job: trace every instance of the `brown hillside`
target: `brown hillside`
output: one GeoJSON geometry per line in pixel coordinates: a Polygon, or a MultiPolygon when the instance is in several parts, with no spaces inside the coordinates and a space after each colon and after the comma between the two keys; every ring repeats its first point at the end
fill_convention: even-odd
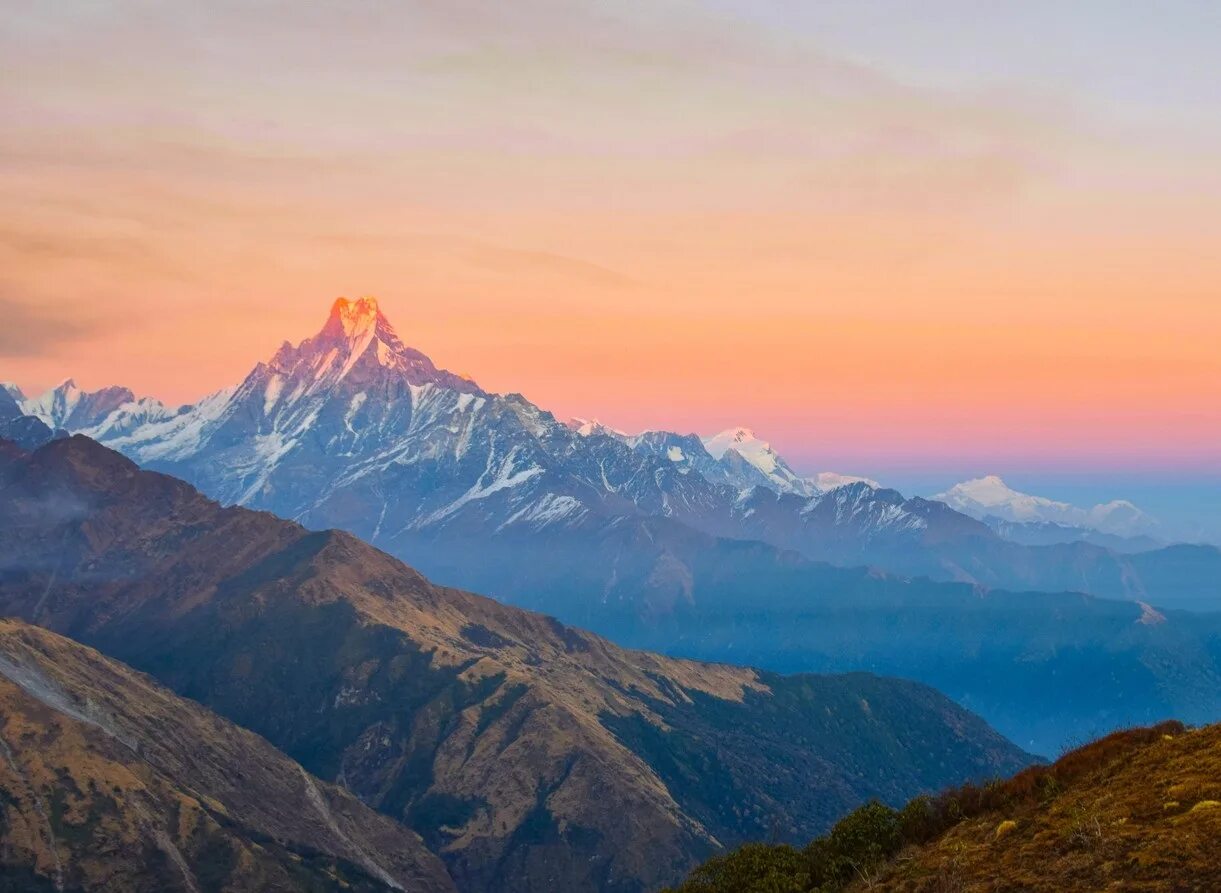
{"type": "Polygon", "coordinates": [[[1189,731],[1170,723],[1156,729],[1116,734],[1065,756],[1053,766],[1024,772],[987,797],[996,804],[965,820],[929,844],[902,852],[873,888],[918,893],[981,893],[1005,890],[1052,891],[1221,891],[1221,724],[1189,731]]]}
{"type": "Polygon", "coordinates": [[[934,797],[921,796],[898,811],[876,802],[862,806],[837,823],[829,833],[799,850],[787,845],[751,844],[701,865],[674,893],[863,893],[868,890],[901,893],[1061,893],[1068,891],[1114,891],[1158,893],[1215,893],[1221,886],[1221,724],[1191,731],[1176,721],[1116,733],[1065,755],[1054,764],[1032,767],[1007,780],[952,789],[934,797]]]}
{"type": "Polygon", "coordinates": [[[75,437],[0,459],[0,610],[64,632],[157,677],[168,686],[263,736],[320,777],[338,782],[369,804],[409,824],[444,858],[461,889],[643,891],[677,879],[704,856],[742,840],[772,834],[805,840],[869,796],[899,803],[921,790],[1016,770],[1030,759],[976,718],[925,686],[863,675],[783,677],[629,651],[549,618],[430,583],[411,568],[347,534],[308,531],[267,514],[219,506],[176,479],[149,472],[85,438],[75,437]]]}
{"type": "Polygon", "coordinates": [[[453,891],[445,869],[415,834],[364,806],[349,794],[313,778],[262,739],[169,692],[142,675],[51,632],[11,620],[0,620],[0,888],[7,890],[240,891],[284,890],[453,891]]]}

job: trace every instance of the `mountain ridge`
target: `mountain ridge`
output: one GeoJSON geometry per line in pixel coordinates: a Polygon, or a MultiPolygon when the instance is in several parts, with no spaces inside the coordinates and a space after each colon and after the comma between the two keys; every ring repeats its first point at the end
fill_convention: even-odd
{"type": "MultiPolygon", "coordinates": [[[[341,527],[420,565],[434,576],[515,601],[561,587],[569,568],[548,576],[546,563],[523,557],[535,549],[589,554],[598,566],[636,568],[634,582],[644,618],[675,598],[671,585],[681,544],[652,545],[660,532],[691,542],[671,521],[715,537],[761,541],[830,563],[873,565],[895,573],[1012,589],[1079,590],[1158,603],[1159,578],[1144,580],[1136,566],[1107,543],[1070,542],[1035,531],[1014,538],[1062,548],[1038,551],[1006,539],[980,520],[846,476],[833,476],[826,487],[794,473],[768,445],[743,428],[705,439],[659,431],[629,436],[597,424],[568,426],[519,395],[486,393],[468,378],[438,369],[424,354],[403,344],[373,299],[336,300],[320,332],[296,345],[286,344],[239,383],[174,412],[151,401],[128,401],[83,431],[146,465],[189,480],[223,502],[267,509],[315,527],[341,527]],[[502,563],[483,577],[469,576],[462,552],[476,540],[486,546],[486,561],[502,563]]],[[[622,600],[629,590],[612,571],[598,579],[587,574],[579,586],[622,600]]],[[[560,611],[551,601],[522,601],[525,606],[560,611]]],[[[1176,590],[1187,584],[1186,571],[1172,568],[1176,590]]]]}
{"type": "Polygon", "coordinates": [[[0,611],[21,615],[91,644],[267,738],[320,777],[340,780],[366,802],[415,828],[441,855],[462,889],[539,890],[556,889],[640,890],[668,882],[704,855],[773,824],[789,837],[830,823],[838,812],[867,795],[897,800],[906,792],[1030,760],[988,727],[923,685],[868,676],[788,677],[628,651],[549,618],[428,582],[415,571],[343,532],[314,532],[259,512],[220,506],[174,478],[140,469],[127,459],[79,435],[0,459],[0,516],[6,565],[0,569],[0,611]],[[731,728],[751,728],[748,736],[725,734],[731,728]]]}
{"type": "Polygon", "coordinates": [[[264,740],[163,689],[148,678],[54,633],[11,619],[0,619],[0,790],[5,795],[0,803],[0,875],[24,877],[24,889],[166,891],[289,889],[405,890],[450,893],[455,890],[441,863],[413,833],[364,806],[350,794],[311,776],[264,740]]]}

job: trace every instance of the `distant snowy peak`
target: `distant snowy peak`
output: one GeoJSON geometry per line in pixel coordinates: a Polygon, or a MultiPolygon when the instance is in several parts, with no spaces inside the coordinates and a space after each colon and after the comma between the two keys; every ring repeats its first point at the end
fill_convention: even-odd
{"type": "Polygon", "coordinates": [[[873,489],[881,489],[881,484],[877,481],[867,477],[829,472],[822,472],[806,479],[822,491],[829,491],[857,483],[864,484],[873,489]]]}
{"type": "Polygon", "coordinates": [[[70,378],[37,398],[24,400],[21,404],[24,412],[39,419],[52,428],[77,431],[93,427],[101,422],[111,413],[123,405],[134,401],[135,397],[131,390],[125,387],[111,386],[91,392],[82,389],[70,378]]]}
{"type": "Polygon", "coordinates": [[[16,403],[21,404],[25,402],[26,398],[22,390],[15,383],[7,382],[0,382],[0,389],[9,395],[16,403]]]}
{"type": "Polygon", "coordinates": [[[739,479],[741,484],[750,486],[760,485],[782,492],[810,496],[820,491],[816,483],[797,474],[771,446],[768,442],[758,438],[751,429],[744,427],[735,427],[703,439],[703,444],[708,453],[739,479]]]}
{"type": "Polygon", "coordinates": [[[1019,523],[1044,522],[1083,528],[1120,536],[1150,535],[1158,529],[1158,523],[1127,500],[1117,500],[1086,509],[1071,504],[1020,492],[1009,487],[998,475],[989,475],[960,483],[933,497],[958,511],[981,520],[990,517],[1019,523]]]}
{"type": "Polygon", "coordinates": [[[744,427],[734,427],[711,436],[702,438],[705,447],[712,457],[720,460],[728,450],[732,449],[744,458],[757,460],[753,464],[765,473],[774,470],[778,457],[769,444],[757,437],[751,429],[744,427]]]}
{"type": "Polygon", "coordinates": [[[588,437],[597,435],[606,436],[625,441],[631,439],[629,435],[622,431],[606,425],[595,419],[586,419],[578,417],[573,417],[565,425],[581,437],[588,437]]]}

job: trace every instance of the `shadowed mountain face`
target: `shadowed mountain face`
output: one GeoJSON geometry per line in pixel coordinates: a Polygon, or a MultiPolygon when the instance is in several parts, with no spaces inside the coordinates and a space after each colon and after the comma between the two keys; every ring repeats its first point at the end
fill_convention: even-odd
{"type": "Polygon", "coordinates": [[[863,675],[789,678],[632,652],[542,616],[432,584],[410,568],[344,533],[314,533],[263,513],[221,507],[175,479],[145,471],[84,437],[72,437],[29,454],[10,448],[0,456],[0,609],[68,634],[157,677],[172,689],[261,734],[320,777],[337,781],[367,803],[411,826],[442,856],[460,888],[470,890],[643,890],[675,880],[703,856],[736,841],[758,836],[807,837],[868,796],[897,802],[917,791],[1017,768],[1029,759],[973,716],[922,685],[863,675]]]}
{"type": "Polygon", "coordinates": [[[408,891],[443,893],[454,889],[443,866],[414,833],[365,806],[348,793],[317,780],[261,738],[160,687],[148,679],[82,645],[14,620],[0,620],[0,875],[4,889],[47,890],[197,891],[201,890],[408,891]]]}
{"type": "Polygon", "coordinates": [[[0,388],[0,438],[14,442],[24,449],[33,449],[51,439],[54,434],[51,428],[39,419],[25,414],[16,400],[7,390],[0,388]]]}

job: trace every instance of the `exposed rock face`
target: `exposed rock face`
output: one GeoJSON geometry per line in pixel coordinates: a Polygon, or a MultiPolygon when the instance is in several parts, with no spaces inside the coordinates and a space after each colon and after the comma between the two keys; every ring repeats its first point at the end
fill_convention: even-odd
{"type": "Polygon", "coordinates": [[[823,829],[842,811],[872,795],[896,802],[917,791],[1016,768],[1029,759],[978,719],[924,686],[869,676],[789,678],[625,650],[554,620],[429,582],[413,570],[345,533],[314,533],[263,513],[220,507],[180,481],[148,471],[80,436],[0,459],[0,608],[93,644],[269,739],[319,777],[337,780],[369,804],[413,827],[444,857],[459,887],[469,890],[645,890],[675,880],[700,858],[739,839],[773,833],[797,840],[823,829]]]}
{"type": "Polygon", "coordinates": [[[86,647],[39,628],[12,620],[0,621],[0,874],[25,890],[232,891],[293,890],[413,891],[444,893],[454,888],[443,866],[414,833],[365,806],[348,793],[316,779],[263,740],[86,647]]]}

